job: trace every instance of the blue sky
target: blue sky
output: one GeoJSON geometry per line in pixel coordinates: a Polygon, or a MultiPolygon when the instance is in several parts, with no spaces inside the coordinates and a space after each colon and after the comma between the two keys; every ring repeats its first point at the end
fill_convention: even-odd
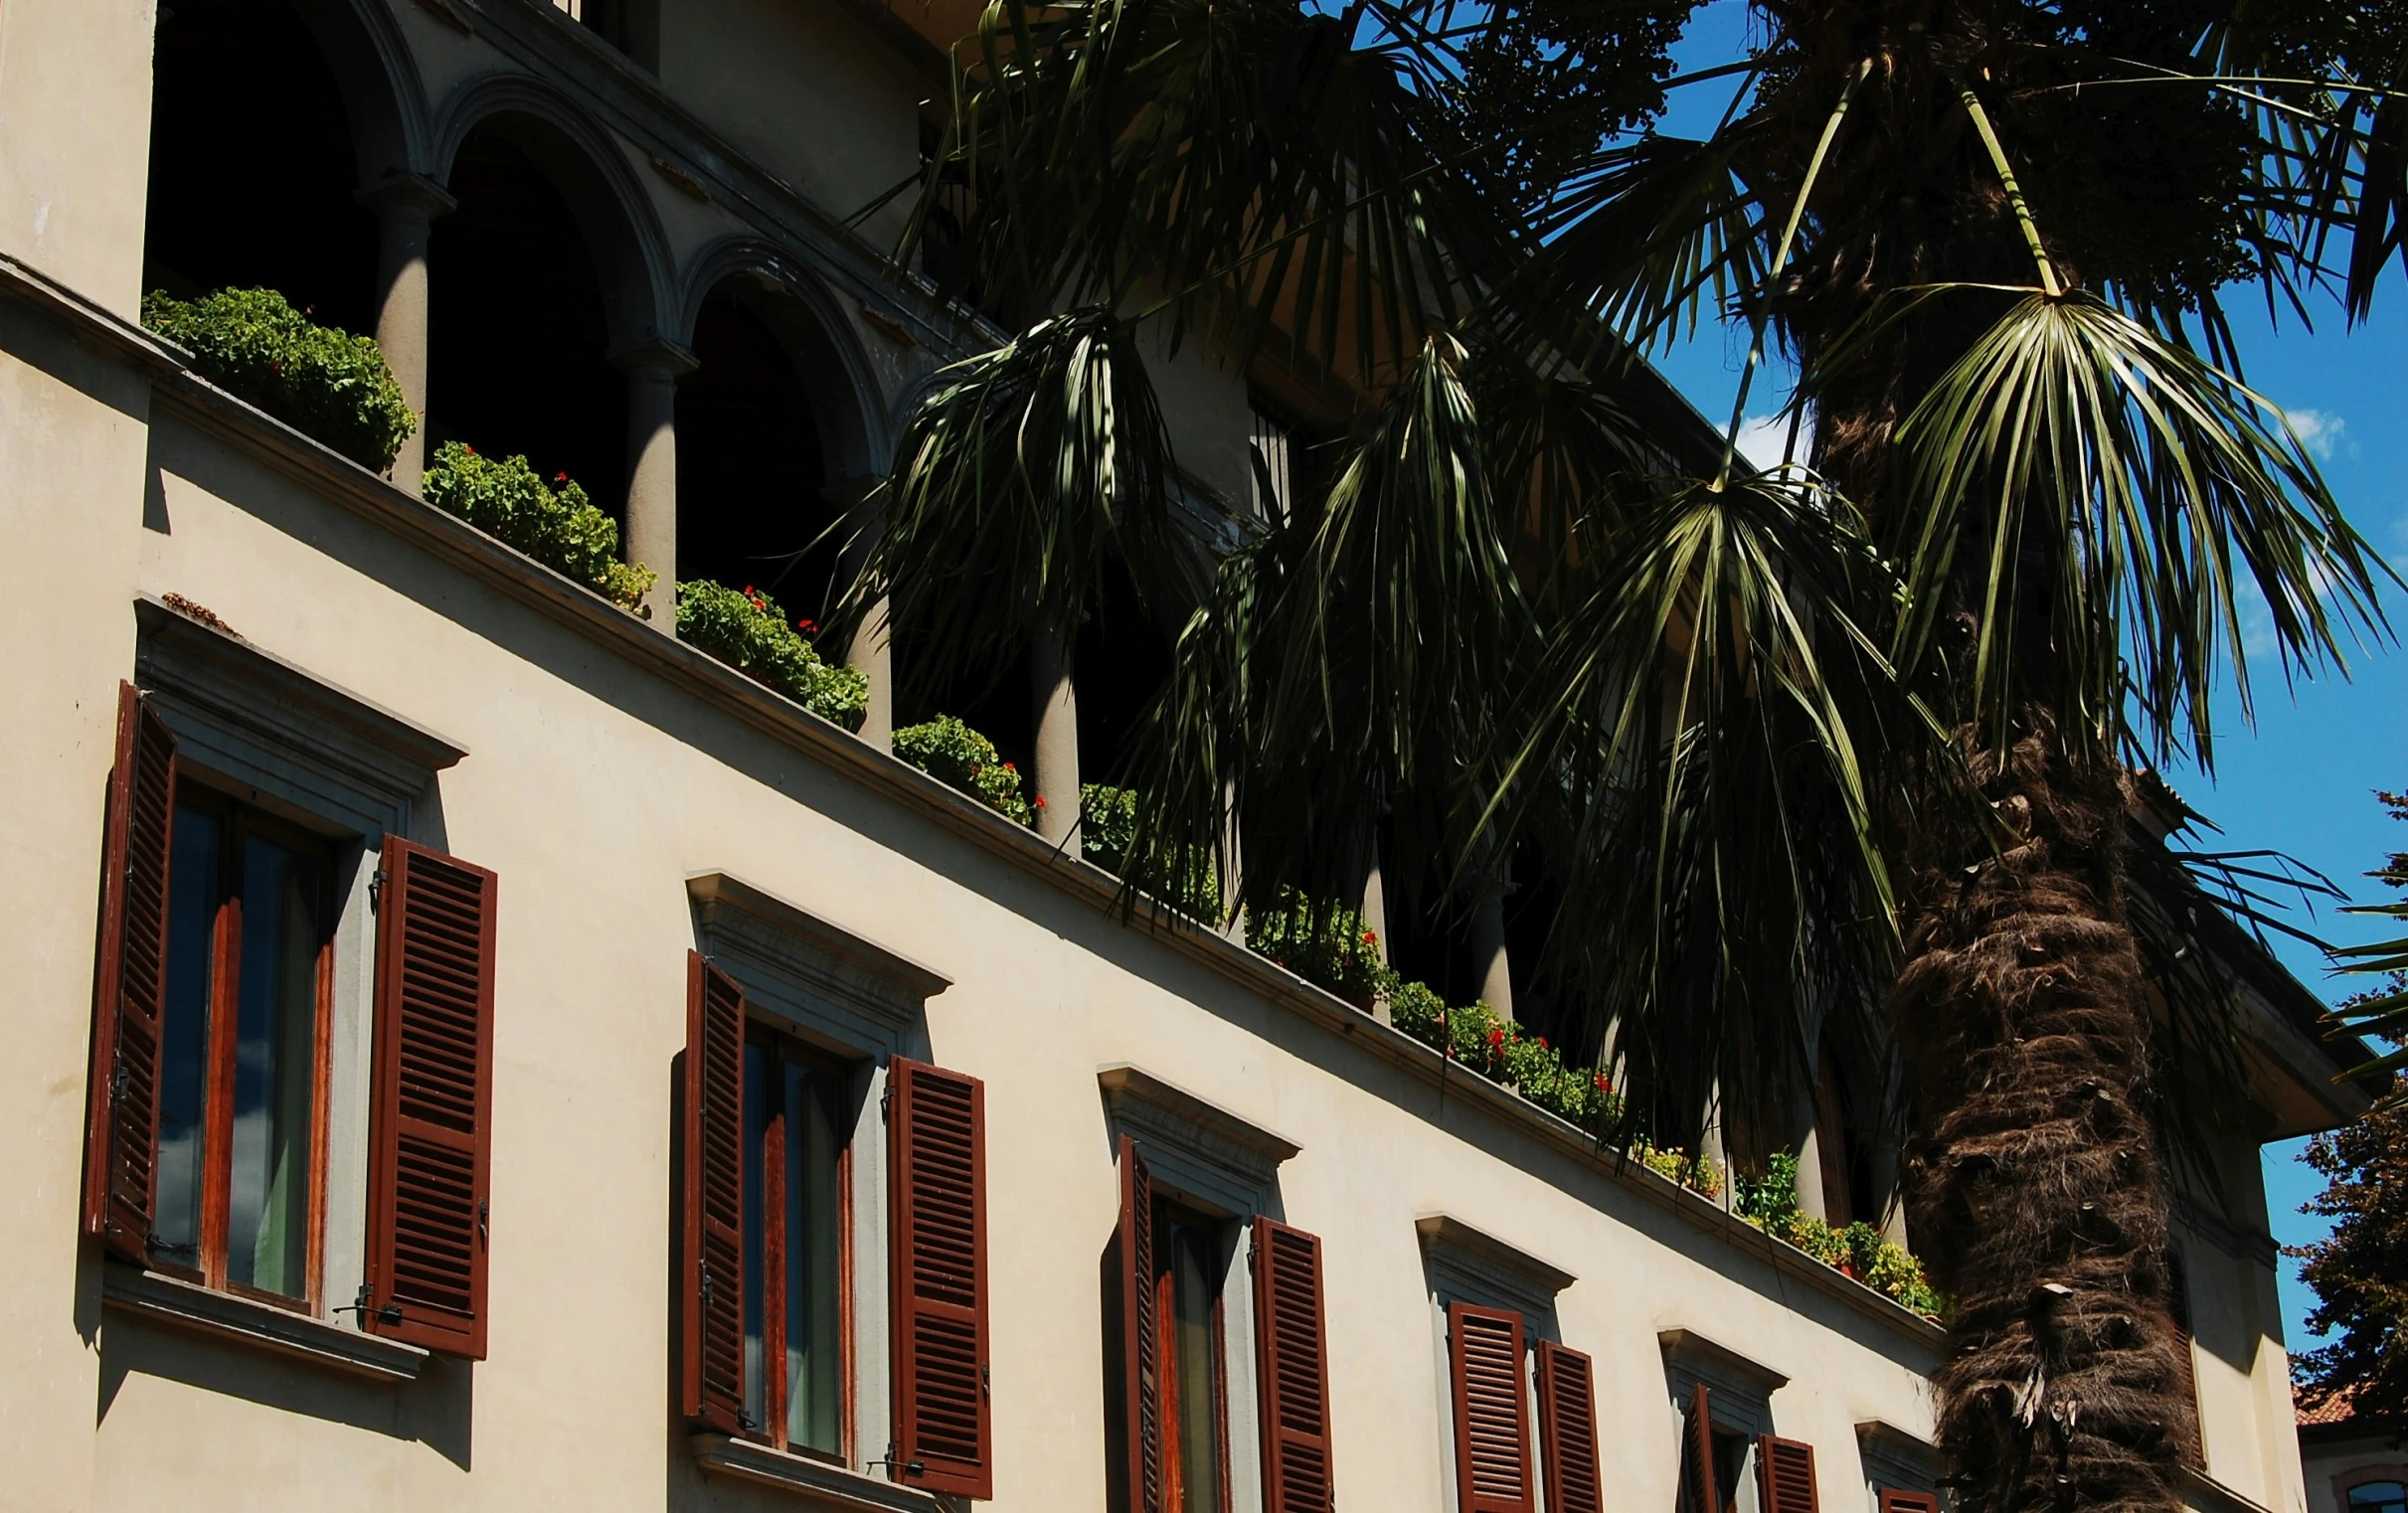
{"type": "MultiPolygon", "coordinates": [[[[2164,774],[2185,799],[2221,827],[2200,849],[2279,848],[2326,875],[2359,903],[2381,902],[2384,892],[2361,876],[2392,850],[2408,849],[2408,827],[2390,823],[2373,797],[2373,789],[2408,790],[2408,652],[2372,646],[2352,659],[2346,679],[2329,670],[2287,687],[2271,659],[2253,659],[2257,725],[2245,726],[2229,688],[2218,704],[2214,773],[2179,765],[2164,774]]],[[[2400,465],[2400,422],[2408,402],[2408,284],[2395,274],[2366,326],[2346,331],[2336,308],[2312,308],[2313,331],[2287,312],[2278,326],[2260,304],[2233,312],[2246,380],[2287,412],[2355,527],[2408,578],[2408,484],[2400,465]]],[[[1697,338],[1657,357],[1657,366],[1717,424],[1728,420],[1746,350],[1745,334],[1701,329],[1697,338]]],[[[2320,1237],[2323,1224],[2297,1211],[2322,1184],[2296,1156],[2303,1140],[2268,1147],[2264,1161],[2275,1238],[2297,1245],[2320,1237]]],[[[1736,56],[1744,43],[1745,0],[1713,0],[1699,11],[1676,56],[1684,68],[1704,67],[1736,56]]],[[[1728,103],[1728,83],[1677,92],[1667,129],[1703,131],[1728,103]]],[[[2284,939],[2277,950],[2302,981],[2329,1002],[2355,989],[2330,977],[2318,951],[2284,939]]],[[[2313,1297],[2286,1260],[2282,1290],[2288,1344],[2299,1349],[2313,1297]]],[[[2345,944],[2380,938],[2378,924],[2325,911],[2310,923],[2323,936],[2345,944]]],[[[1758,380],[1750,408],[1769,415],[1781,402],[1780,385],[1758,380]]],[[[2393,591],[2387,601],[2394,625],[2408,632],[2408,596],[2393,591]]]]}

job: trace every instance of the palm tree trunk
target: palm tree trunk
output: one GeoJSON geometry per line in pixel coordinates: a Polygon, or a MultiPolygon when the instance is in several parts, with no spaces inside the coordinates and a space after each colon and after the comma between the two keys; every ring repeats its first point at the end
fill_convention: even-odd
{"type": "Polygon", "coordinates": [[[1939,1285],[1956,1296],[1949,1357],[1938,1374],[1941,1439],[1959,1469],[1965,1513],[2171,1509],[2190,1419],[2165,1292],[2166,1185],[2148,1110],[2150,1025],[2144,980],[2123,898],[2126,836],[2121,785],[2113,769],[2076,770],[2046,716],[2029,712],[2005,760],[1968,737],[1984,793],[2012,834],[1996,852],[1967,825],[1922,835],[1906,881],[1906,963],[1889,1003],[1916,1096],[1915,1135],[1906,1154],[1910,1229],[1939,1285]]]}

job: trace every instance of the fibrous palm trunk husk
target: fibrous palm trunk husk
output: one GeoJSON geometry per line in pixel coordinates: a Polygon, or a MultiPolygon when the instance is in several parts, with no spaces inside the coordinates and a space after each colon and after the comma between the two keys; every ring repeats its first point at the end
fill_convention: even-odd
{"type": "Polygon", "coordinates": [[[2029,710],[2004,756],[1968,739],[1977,777],[2010,833],[1999,849],[1973,833],[1923,835],[1907,881],[1906,961],[1888,1005],[1916,1093],[1906,1173],[1910,1228],[1939,1284],[1956,1297],[1948,1358],[1937,1375],[1941,1439],[1957,1469],[1964,1513],[2035,1513],[2039,1510],[2170,1510],[2193,1420],[2165,1294],[2166,1183],[2148,1109],[2150,1024],[2137,945],[2123,906],[2125,811],[2113,768],[2078,769],[2046,716],[2029,710]]]}

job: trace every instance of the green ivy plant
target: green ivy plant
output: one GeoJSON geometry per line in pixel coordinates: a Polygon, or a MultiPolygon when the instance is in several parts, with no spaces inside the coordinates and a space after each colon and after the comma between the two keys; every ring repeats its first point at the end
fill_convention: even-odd
{"type": "Polygon", "coordinates": [[[154,290],[142,299],[144,325],[193,353],[195,369],[205,377],[373,471],[385,471],[417,421],[374,339],[315,324],[274,289],[229,287],[187,302],[154,290]]]}
{"type": "Polygon", "coordinates": [[[933,720],[894,732],[893,753],[900,758],[984,803],[1019,825],[1034,824],[1034,809],[1022,791],[1022,777],[1014,763],[1002,760],[990,740],[953,716],[940,715],[933,720]]]}
{"type": "Polygon", "coordinates": [[[1248,913],[1246,925],[1247,942],[1252,949],[1368,1013],[1377,999],[1393,987],[1396,979],[1380,955],[1376,933],[1366,927],[1358,913],[1330,902],[1311,899],[1291,888],[1283,888],[1272,907],[1248,913]]]}
{"type": "Polygon", "coordinates": [[[1795,1153],[1779,1152],[1768,1158],[1760,1175],[1741,1179],[1735,1186],[1735,1209],[1745,1221],[1890,1297],[1917,1313],[1936,1320],[1944,1316],[1947,1301],[1929,1282],[1913,1255],[1861,1220],[1836,1230],[1802,1210],[1799,1203],[1799,1159],[1795,1153]]]}
{"type": "Polygon", "coordinates": [[[773,596],[750,586],[741,590],[710,581],[699,580],[679,583],[675,629],[679,638],[849,731],[858,730],[867,709],[868,687],[865,675],[854,667],[822,661],[805,632],[815,629],[808,620],[790,621],[773,596]]]}
{"type": "Polygon", "coordinates": [[[619,562],[616,523],[590,502],[583,488],[560,472],[548,486],[521,454],[496,461],[455,440],[439,446],[426,473],[422,491],[428,502],[461,519],[629,611],[641,613],[641,599],[657,580],[651,568],[619,562]]]}

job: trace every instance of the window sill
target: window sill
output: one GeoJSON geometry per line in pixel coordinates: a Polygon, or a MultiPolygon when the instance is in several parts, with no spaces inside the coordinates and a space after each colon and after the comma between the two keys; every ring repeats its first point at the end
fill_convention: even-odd
{"type": "Polygon", "coordinates": [[[726,1476],[806,1495],[819,1505],[852,1513],[936,1513],[943,1506],[935,1495],[834,1465],[719,1433],[696,1433],[689,1439],[697,1462],[707,1474],[726,1476]]]}
{"type": "Polygon", "coordinates": [[[107,1308],[279,1353],[304,1362],[379,1382],[415,1381],[430,1355],[422,1348],[366,1334],[265,1303],[111,1261],[103,1264],[102,1303],[107,1308]]]}

